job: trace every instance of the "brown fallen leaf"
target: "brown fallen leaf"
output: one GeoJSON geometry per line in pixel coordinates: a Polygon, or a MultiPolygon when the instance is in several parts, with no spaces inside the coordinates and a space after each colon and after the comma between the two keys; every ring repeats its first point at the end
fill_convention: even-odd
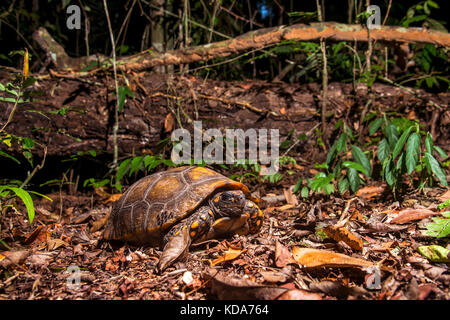
{"type": "Polygon", "coordinates": [[[336,297],[342,299],[349,297],[347,296],[352,296],[357,297],[366,295],[369,293],[364,288],[358,287],[350,287],[338,281],[333,281],[328,280],[315,283],[311,283],[309,287],[312,291],[325,293],[325,294],[336,297]]]}
{"type": "Polygon", "coordinates": [[[294,258],[298,264],[304,267],[366,267],[370,267],[375,264],[371,262],[363,259],[358,258],[354,258],[343,254],[337,253],[330,251],[318,249],[304,248],[293,246],[293,252],[294,258]]]}
{"type": "Polygon", "coordinates": [[[281,272],[267,271],[262,271],[258,272],[260,273],[266,282],[273,283],[282,283],[286,282],[289,277],[287,274],[281,272]]]}
{"type": "Polygon", "coordinates": [[[408,226],[401,226],[391,225],[377,221],[368,221],[365,226],[364,230],[359,230],[359,232],[364,233],[385,233],[402,231],[408,228],[408,226]]]}
{"type": "Polygon", "coordinates": [[[93,222],[91,228],[90,227],[90,232],[93,233],[99,230],[104,226],[105,226],[108,220],[110,213],[109,213],[104,216],[104,217],[97,220],[93,222]]]}
{"type": "Polygon", "coordinates": [[[293,258],[291,252],[284,246],[281,243],[277,241],[276,243],[275,250],[275,264],[276,266],[281,268],[286,266],[289,264],[296,263],[296,262],[293,258]]]}
{"type": "Polygon", "coordinates": [[[54,250],[62,246],[68,246],[68,243],[60,239],[47,239],[47,249],[50,251],[54,250]]]}
{"type": "Polygon", "coordinates": [[[274,286],[261,285],[249,280],[230,277],[227,273],[220,273],[214,269],[208,269],[203,275],[206,280],[210,282],[211,293],[216,296],[220,300],[274,300],[289,289],[286,288],[274,286]]]}
{"type": "Polygon", "coordinates": [[[322,300],[322,295],[317,293],[311,292],[305,290],[297,289],[291,289],[281,295],[276,299],[279,300],[322,300]]]}
{"type": "Polygon", "coordinates": [[[164,126],[165,132],[171,132],[173,130],[175,122],[174,119],[173,115],[170,113],[168,113],[165,119],[164,126]]]}
{"type": "Polygon", "coordinates": [[[118,200],[119,200],[122,195],[122,193],[117,193],[119,194],[111,194],[104,202],[105,204],[114,202],[118,200]]]}
{"type": "Polygon", "coordinates": [[[444,202],[450,199],[450,189],[448,190],[440,196],[437,198],[442,202],[444,202]]]}
{"type": "Polygon", "coordinates": [[[31,251],[29,250],[20,250],[18,251],[8,251],[0,252],[0,267],[7,268],[12,265],[17,265],[22,263],[29,255],[31,251]]]}
{"type": "Polygon", "coordinates": [[[349,230],[345,227],[340,227],[328,226],[322,229],[330,238],[331,238],[337,242],[342,241],[355,250],[362,251],[364,247],[363,246],[363,242],[361,238],[349,230]]]}
{"type": "Polygon", "coordinates": [[[401,224],[407,223],[411,221],[417,220],[421,220],[428,217],[438,214],[440,213],[434,212],[428,209],[420,209],[409,208],[401,211],[400,211],[398,215],[390,221],[390,223],[401,224]]]}
{"type": "Polygon", "coordinates": [[[356,193],[357,196],[362,197],[368,199],[370,199],[377,196],[377,195],[381,195],[385,190],[385,187],[383,186],[367,186],[358,190],[356,193]]]}
{"type": "Polygon", "coordinates": [[[247,251],[247,249],[243,249],[243,250],[236,248],[228,248],[228,249],[223,256],[221,256],[212,261],[211,262],[211,266],[214,266],[218,264],[226,261],[230,261],[236,259],[238,256],[247,251]]]}
{"type": "Polygon", "coordinates": [[[291,188],[288,188],[283,190],[285,198],[287,203],[293,206],[297,206],[298,204],[298,200],[296,196],[293,193],[291,188]]]}
{"type": "Polygon", "coordinates": [[[26,235],[25,236],[25,244],[29,244],[38,245],[43,242],[47,242],[45,241],[50,238],[50,233],[48,230],[47,226],[41,225],[40,225],[32,232],[26,235]]]}

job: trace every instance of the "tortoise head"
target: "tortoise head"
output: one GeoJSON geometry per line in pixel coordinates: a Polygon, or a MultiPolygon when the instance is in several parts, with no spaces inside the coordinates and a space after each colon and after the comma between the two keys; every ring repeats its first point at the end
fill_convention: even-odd
{"type": "Polygon", "coordinates": [[[227,191],[220,192],[214,195],[210,202],[211,206],[213,207],[215,212],[217,216],[222,217],[228,217],[239,216],[241,215],[246,203],[246,198],[242,190],[229,190],[227,191]]]}

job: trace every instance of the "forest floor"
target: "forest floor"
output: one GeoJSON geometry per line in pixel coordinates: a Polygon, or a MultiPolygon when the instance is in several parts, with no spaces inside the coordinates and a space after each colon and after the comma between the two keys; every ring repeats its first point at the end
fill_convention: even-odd
{"type": "MultiPolygon", "coordinates": [[[[22,211],[11,210],[3,217],[0,238],[12,248],[0,254],[0,299],[272,299],[449,299],[450,276],[447,263],[431,263],[417,251],[418,246],[439,243],[435,239],[423,234],[424,224],[438,213],[437,205],[450,197],[449,192],[439,188],[427,189],[425,193],[411,193],[397,202],[386,187],[379,184],[363,187],[356,196],[330,197],[313,197],[299,201],[298,206],[284,201],[260,204],[266,217],[259,234],[220,239],[194,245],[184,261],[178,262],[160,275],[155,268],[161,251],[150,247],[138,247],[126,244],[113,245],[102,240],[102,219],[112,206],[97,194],[69,195],[65,193],[50,195],[54,202],[43,199],[36,202],[36,217],[31,227],[22,211]],[[334,229],[342,240],[337,242],[331,238],[322,239],[317,229],[332,226],[345,219],[345,231],[334,229]],[[301,248],[312,248],[312,253],[302,256],[301,248]],[[80,283],[77,287],[75,270],[80,270],[80,283]]],[[[268,198],[283,194],[289,185],[288,179],[277,185],[248,185],[251,189],[268,198]]],[[[297,165],[299,171],[309,169],[297,165]]]]}
{"type": "MultiPolygon", "coordinates": [[[[432,262],[418,252],[418,247],[435,244],[449,248],[448,240],[440,240],[426,234],[425,225],[441,214],[437,206],[450,198],[448,189],[433,187],[420,192],[406,188],[397,199],[387,186],[370,180],[357,194],[332,195],[312,194],[306,198],[294,196],[291,190],[300,177],[313,177],[317,172],[313,164],[324,162],[323,149],[313,138],[295,151],[304,160],[282,167],[283,179],[274,184],[260,177],[244,179],[243,183],[262,199],[260,206],[266,217],[258,234],[219,239],[194,245],[184,259],[160,274],[156,270],[161,250],[146,246],[138,247],[124,243],[110,243],[102,239],[105,217],[111,210],[111,194],[70,192],[66,189],[48,195],[53,201],[43,198],[35,200],[36,215],[32,224],[27,220],[26,209],[20,202],[3,210],[0,224],[0,299],[223,299],[309,300],[314,299],[370,299],[381,300],[450,299],[449,287],[450,281],[449,263],[432,262]]],[[[286,134],[295,129],[305,132],[321,122],[315,111],[320,90],[311,85],[261,84],[202,82],[182,78],[172,85],[180,96],[202,96],[206,103],[186,102],[187,113],[199,112],[200,118],[215,117],[222,127],[232,127],[237,118],[249,120],[244,124],[249,128],[260,122],[260,127],[279,126],[286,134]],[[276,112],[277,118],[268,112],[263,116],[248,109],[246,104],[235,106],[226,99],[237,98],[276,112]],[[195,88],[188,87],[186,83],[194,84],[195,88]],[[218,101],[216,96],[227,97],[218,101]]],[[[44,118],[38,113],[18,113],[10,127],[19,135],[25,135],[30,127],[22,123],[37,123],[43,119],[56,127],[55,134],[67,126],[68,130],[48,143],[49,157],[76,148],[84,144],[71,139],[72,135],[93,143],[88,147],[95,150],[95,143],[108,141],[102,121],[106,123],[104,103],[113,90],[69,80],[59,83],[41,81],[42,91],[56,93],[35,104],[34,108],[60,108],[70,102],[74,107],[86,107],[87,101],[92,102],[86,112],[78,112],[61,119],[49,111],[44,118]],[[98,131],[80,129],[79,123],[100,124],[98,131]]],[[[160,92],[170,92],[164,82],[142,76],[144,92],[136,91],[135,100],[130,101],[124,123],[147,120],[143,128],[158,128],[149,133],[150,141],[159,141],[172,97],[163,100],[160,92]],[[149,114],[143,118],[140,110],[141,104],[149,114]]],[[[421,100],[398,92],[398,88],[390,87],[393,94],[382,96],[388,91],[385,86],[374,86],[380,109],[401,106],[397,113],[421,116],[433,133],[441,131],[440,145],[447,143],[448,134],[436,121],[447,117],[428,111],[423,108],[427,96],[421,100]]],[[[330,96],[335,92],[333,111],[350,122],[349,114],[358,122],[360,112],[365,103],[363,94],[355,95],[350,104],[344,91],[351,85],[346,84],[329,91],[330,96]]],[[[139,138],[133,130],[142,131],[137,125],[120,126],[128,134],[123,146],[139,145],[139,138]]],[[[226,176],[246,177],[244,170],[229,172],[219,167],[220,172],[226,176]]],[[[445,102],[449,95],[442,95],[445,102]]],[[[156,170],[165,170],[160,165],[156,170]]],[[[43,168],[49,172],[54,168],[43,168]]]]}

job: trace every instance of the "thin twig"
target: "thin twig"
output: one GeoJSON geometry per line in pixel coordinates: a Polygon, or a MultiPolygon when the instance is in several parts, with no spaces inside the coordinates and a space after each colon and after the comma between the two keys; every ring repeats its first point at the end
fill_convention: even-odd
{"type": "Polygon", "coordinates": [[[116,103],[114,113],[113,139],[113,160],[112,169],[117,171],[118,167],[118,150],[117,137],[119,126],[119,116],[118,112],[119,106],[119,92],[117,76],[116,60],[115,43],[107,5],[106,0],[103,0],[104,8],[107,20],[108,26],[111,42],[112,48],[114,81],[115,83],[116,99],[116,103]]]}

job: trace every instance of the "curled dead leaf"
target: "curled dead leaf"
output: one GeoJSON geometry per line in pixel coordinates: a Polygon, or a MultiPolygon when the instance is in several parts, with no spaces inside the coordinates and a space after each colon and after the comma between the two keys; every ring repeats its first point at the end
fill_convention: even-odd
{"type": "Polygon", "coordinates": [[[277,240],[275,248],[275,264],[276,266],[281,268],[286,266],[289,264],[295,263],[297,262],[293,259],[292,254],[286,247],[279,242],[277,240]]]}
{"type": "Polygon", "coordinates": [[[169,132],[173,131],[175,122],[174,119],[173,115],[170,113],[168,113],[165,119],[164,126],[165,132],[169,132]]]}
{"type": "Polygon", "coordinates": [[[122,193],[117,193],[119,194],[111,194],[104,202],[105,204],[114,202],[119,200],[122,195],[122,193]]]}
{"type": "Polygon", "coordinates": [[[204,273],[204,277],[211,282],[210,283],[211,293],[216,296],[220,300],[274,300],[288,290],[287,288],[272,286],[261,285],[249,280],[230,277],[227,273],[221,273],[214,269],[209,269],[204,273]]]}
{"type": "Polygon", "coordinates": [[[421,220],[437,214],[440,214],[427,209],[420,209],[408,208],[401,211],[400,211],[398,215],[389,222],[391,223],[402,224],[407,223],[411,221],[417,220],[421,220]]]}
{"type": "Polygon", "coordinates": [[[234,248],[230,247],[225,253],[224,255],[219,257],[212,261],[211,262],[211,266],[214,266],[218,264],[226,261],[230,261],[235,259],[243,253],[247,251],[247,249],[240,250],[242,249],[238,248],[234,248]]]}
{"type": "Polygon", "coordinates": [[[322,229],[330,238],[331,238],[337,242],[342,241],[355,250],[362,251],[363,249],[363,242],[361,238],[354,233],[349,230],[345,227],[340,227],[328,226],[322,229]]]}
{"type": "Polygon", "coordinates": [[[279,300],[322,300],[322,295],[317,293],[311,292],[305,290],[297,289],[291,289],[281,295],[276,299],[279,300]]]}
{"type": "Polygon", "coordinates": [[[294,258],[298,264],[304,267],[312,267],[310,268],[319,267],[370,267],[374,265],[372,262],[359,258],[355,258],[342,254],[320,249],[302,248],[295,246],[293,248],[293,254],[294,258]]]}
{"type": "Polygon", "coordinates": [[[385,190],[385,186],[367,186],[358,190],[356,193],[357,196],[362,197],[368,199],[370,199],[382,194],[385,190]]]}
{"type": "Polygon", "coordinates": [[[29,255],[30,254],[30,250],[20,250],[18,251],[8,251],[0,252],[0,267],[7,268],[10,266],[15,265],[21,264],[29,255]]]}
{"type": "Polygon", "coordinates": [[[47,249],[50,251],[54,250],[62,246],[68,246],[68,243],[60,239],[48,239],[47,242],[47,249]]]}

